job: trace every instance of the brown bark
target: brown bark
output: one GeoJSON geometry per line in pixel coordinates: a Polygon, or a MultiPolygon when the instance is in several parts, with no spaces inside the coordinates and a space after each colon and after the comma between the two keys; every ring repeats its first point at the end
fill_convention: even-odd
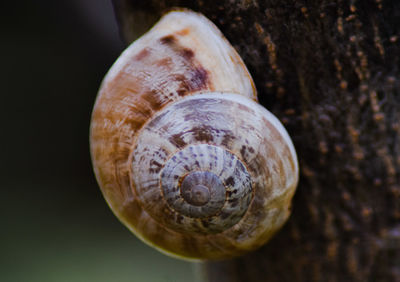
{"type": "Polygon", "coordinates": [[[128,42],[137,36],[137,27],[145,23],[146,29],[165,11],[173,7],[186,7],[202,13],[215,23],[241,55],[253,76],[258,89],[260,102],[282,120],[293,139],[300,160],[301,179],[293,204],[293,213],[288,223],[266,246],[251,254],[231,261],[206,264],[209,281],[400,281],[400,1],[370,0],[295,1],[261,0],[222,1],[208,0],[177,1],[157,0],[150,1],[115,0],[114,4],[123,35],[128,42]]]}

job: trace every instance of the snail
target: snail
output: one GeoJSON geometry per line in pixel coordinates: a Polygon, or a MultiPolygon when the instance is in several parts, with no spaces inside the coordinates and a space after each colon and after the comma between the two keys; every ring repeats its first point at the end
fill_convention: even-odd
{"type": "Polygon", "coordinates": [[[96,177],[103,194],[110,207],[121,222],[143,241],[168,255],[189,260],[214,260],[232,258],[256,249],[266,243],[276,231],[280,229],[289,216],[291,203],[298,181],[298,164],[295,149],[287,132],[275,116],[257,103],[257,93],[252,79],[241,58],[213,23],[202,15],[188,10],[176,10],[165,14],[155,26],[126,49],[111,68],[102,83],[93,109],[90,132],[91,156],[96,177]]]}

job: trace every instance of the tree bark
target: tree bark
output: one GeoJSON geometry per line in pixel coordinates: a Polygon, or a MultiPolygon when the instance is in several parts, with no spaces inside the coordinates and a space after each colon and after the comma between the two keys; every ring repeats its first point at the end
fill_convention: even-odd
{"type": "Polygon", "coordinates": [[[199,0],[183,1],[151,0],[147,1],[113,0],[123,37],[129,42],[154,23],[164,12],[173,7],[185,7],[202,13],[215,23],[241,55],[254,79],[259,93],[259,101],[280,119],[289,131],[297,151],[301,170],[300,183],[294,199],[292,215],[285,227],[264,247],[246,256],[230,261],[206,263],[208,281],[230,281],[400,281],[400,1],[370,0],[322,0],[318,1],[272,0],[199,0]]]}

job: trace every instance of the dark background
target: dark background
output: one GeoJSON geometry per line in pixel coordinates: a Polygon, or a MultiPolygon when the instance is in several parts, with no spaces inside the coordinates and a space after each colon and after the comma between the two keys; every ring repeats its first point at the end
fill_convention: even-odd
{"type": "Polygon", "coordinates": [[[110,0],[38,1],[4,1],[0,5],[1,37],[0,41],[1,61],[0,75],[1,91],[0,113],[1,127],[0,187],[2,192],[0,210],[0,281],[147,281],[192,281],[193,265],[169,258],[146,246],[137,239],[117,220],[108,207],[97,185],[90,162],[88,133],[91,111],[101,80],[124,47],[124,43],[120,40],[110,0]]]}

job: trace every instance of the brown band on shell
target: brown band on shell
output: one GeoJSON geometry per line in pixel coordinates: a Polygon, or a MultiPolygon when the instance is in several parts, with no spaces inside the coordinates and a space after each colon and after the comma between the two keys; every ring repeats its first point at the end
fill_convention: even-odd
{"type": "MultiPolygon", "coordinates": [[[[126,162],[129,157],[131,138],[157,111],[169,103],[189,94],[194,91],[206,90],[212,87],[211,81],[208,76],[208,72],[194,56],[188,56],[190,49],[180,45],[179,41],[174,39],[172,44],[163,44],[158,40],[154,40],[150,47],[145,47],[132,55],[132,59],[125,59],[125,63],[117,74],[110,80],[106,80],[103,85],[92,117],[92,148],[94,157],[107,155],[113,157],[113,163],[108,164],[118,173],[112,173],[118,178],[114,181],[124,188],[129,182],[128,173],[126,169],[126,162]],[[103,123],[96,124],[97,119],[103,123]],[[95,142],[101,140],[100,144],[95,142]]],[[[98,175],[107,182],[104,178],[109,172],[98,171],[98,175]]],[[[119,189],[122,194],[128,193],[119,189]]]]}

